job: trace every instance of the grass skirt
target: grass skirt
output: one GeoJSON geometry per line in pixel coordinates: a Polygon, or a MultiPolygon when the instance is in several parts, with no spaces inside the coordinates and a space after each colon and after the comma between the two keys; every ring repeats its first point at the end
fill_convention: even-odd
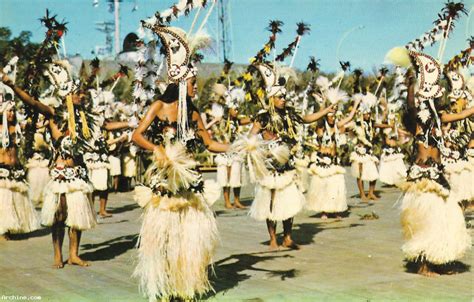
{"type": "Polygon", "coordinates": [[[123,161],[124,177],[126,177],[130,178],[135,177],[137,173],[137,169],[135,157],[130,154],[128,154],[124,156],[123,161]]]}
{"type": "Polygon", "coordinates": [[[70,182],[65,181],[51,180],[45,188],[45,198],[41,215],[41,223],[46,226],[52,226],[55,221],[55,215],[60,205],[60,198],[63,193],[65,195],[67,208],[67,217],[65,223],[67,226],[78,230],[87,230],[96,226],[96,216],[90,200],[89,195],[93,190],[92,186],[82,179],[76,178],[70,182]]]}
{"type": "Polygon", "coordinates": [[[256,192],[255,197],[250,209],[249,214],[251,217],[259,221],[263,221],[268,219],[273,221],[284,220],[293,217],[301,211],[305,203],[305,198],[298,184],[298,175],[295,169],[279,174],[271,174],[260,179],[256,186],[256,192]],[[275,190],[273,203],[271,206],[271,191],[275,190]]]}
{"type": "Polygon", "coordinates": [[[50,181],[49,172],[49,160],[45,159],[42,160],[30,159],[25,167],[28,169],[27,177],[27,181],[29,186],[29,197],[32,203],[36,205],[42,204],[44,197],[44,191],[46,184],[50,181]]]}
{"type": "Polygon", "coordinates": [[[5,179],[0,179],[0,235],[4,234],[8,232],[13,233],[27,233],[39,229],[40,226],[38,220],[36,212],[31,202],[28,197],[28,187],[24,182],[5,179]]]}
{"type": "Polygon", "coordinates": [[[95,191],[106,191],[108,188],[108,173],[109,163],[107,162],[94,162],[96,163],[89,164],[87,165],[88,169],[88,171],[89,179],[92,184],[95,191]]]}
{"type": "Polygon", "coordinates": [[[133,275],[139,279],[141,291],[151,299],[156,298],[167,299],[173,298],[190,299],[202,295],[212,289],[208,277],[208,267],[212,262],[212,258],[218,237],[218,232],[214,215],[205,200],[199,194],[189,193],[184,196],[166,197],[155,197],[146,207],[143,219],[138,246],[138,262],[133,275]]]}
{"type": "Polygon", "coordinates": [[[110,155],[108,158],[110,165],[110,175],[113,176],[117,176],[122,174],[121,165],[121,161],[119,157],[117,157],[110,155]]]}
{"type": "Polygon", "coordinates": [[[451,188],[450,198],[460,203],[463,200],[469,200],[471,197],[474,180],[471,168],[468,161],[463,160],[459,160],[452,163],[446,163],[444,169],[446,173],[446,177],[448,181],[451,188]]]}
{"type": "Polygon", "coordinates": [[[404,155],[401,153],[392,154],[387,156],[383,155],[381,156],[379,168],[379,180],[384,183],[390,185],[397,185],[403,183],[406,179],[407,169],[404,162],[404,155]]]}
{"type": "Polygon", "coordinates": [[[220,154],[216,156],[215,161],[217,165],[217,183],[222,187],[227,187],[238,188],[243,185],[242,176],[242,163],[243,159],[242,159],[237,156],[232,156],[224,154],[220,154]],[[230,168],[230,174],[228,169],[230,168]]]}
{"type": "Polygon", "coordinates": [[[462,210],[456,201],[449,197],[449,192],[439,184],[431,180],[425,178],[415,182],[407,183],[404,188],[406,191],[402,203],[401,210],[402,208],[401,221],[406,242],[401,248],[407,259],[412,261],[421,260],[425,260],[434,264],[445,264],[461,258],[471,246],[471,239],[467,230],[462,210]]]}
{"type": "Polygon", "coordinates": [[[311,211],[330,213],[337,213],[346,211],[348,209],[346,197],[345,172],[345,168],[333,164],[326,167],[316,165],[312,165],[309,169],[310,176],[310,185],[307,196],[306,208],[311,211]]]}
{"type": "Polygon", "coordinates": [[[374,181],[378,179],[379,175],[377,170],[377,166],[378,158],[370,154],[366,154],[362,155],[356,152],[352,152],[350,156],[350,160],[352,163],[351,168],[351,172],[353,177],[362,179],[364,181],[374,181]],[[362,171],[360,171],[359,164],[362,164],[362,171]]]}

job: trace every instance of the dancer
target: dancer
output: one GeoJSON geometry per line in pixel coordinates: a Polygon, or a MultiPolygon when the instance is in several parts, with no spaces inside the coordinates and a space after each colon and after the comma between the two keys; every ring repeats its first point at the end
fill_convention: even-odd
{"type": "MultiPolygon", "coordinates": [[[[335,213],[338,219],[341,213],[347,210],[345,176],[344,178],[345,170],[340,164],[340,160],[338,154],[338,148],[341,142],[340,137],[340,133],[344,132],[345,126],[354,118],[360,99],[354,101],[351,111],[347,117],[337,121],[335,114],[330,113],[324,118],[324,122],[319,125],[316,130],[318,141],[318,151],[313,152],[311,160],[312,163],[309,168],[309,172],[311,176],[309,191],[308,191],[306,208],[310,210],[322,213],[321,219],[327,219],[329,214],[335,213]]],[[[347,101],[348,95],[336,89],[330,89],[326,96],[330,105],[337,104],[341,101],[347,101]]]]}
{"type": "Polygon", "coordinates": [[[400,147],[406,141],[406,137],[409,136],[409,132],[400,129],[400,122],[401,124],[400,116],[398,112],[399,108],[393,108],[393,104],[388,104],[387,124],[392,128],[385,128],[382,133],[383,141],[382,154],[380,159],[379,172],[379,178],[381,182],[391,186],[403,183],[406,179],[406,175],[407,169],[404,162],[404,155],[400,147]]]}
{"type": "Polygon", "coordinates": [[[409,55],[413,58],[420,83],[417,91],[415,91],[415,78],[412,72],[407,73],[408,89],[408,113],[412,122],[406,126],[414,136],[414,159],[408,173],[408,181],[403,187],[405,194],[402,201],[402,211],[401,220],[406,241],[402,248],[407,260],[419,263],[418,273],[427,276],[434,276],[439,274],[435,271],[439,266],[453,261],[462,257],[471,244],[471,239],[466,227],[462,211],[456,200],[450,197],[450,190],[442,169],[440,157],[440,150],[444,148],[441,124],[461,120],[474,114],[474,107],[456,114],[440,113],[438,106],[444,90],[439,84],[439,77],[442,69],[435,59],[425,54],[410,50],[409,55]]]}
{"type": "Polygon", "coordinates": [[[147,187],[141,186],[135,187],[135,198],[140,205],[145,208],[138,246],[138,262],[133,275],[139,279],[141,290],[152,300],[158,299],[167,300],[179,299],[188,300],[201,296],[212,289],[208,278],[208,267],[211,263],[218,236],[216,222],[210,206],[218,197],[220,192],[216,183],[204,182],[201,175],[197,170],[197,163],[192,156],[204,147],[213,152],[226,152],[229,146],[212,141],[204,127],[198,111],[190,100],[196,94],[196,70],[189,63],[194,50],[188,45],[203,45],[195,40],[189,43],[185,33],[181,29],[145,22],[143,24],[153,30],[160,38],[166,50],[169,84],[165,91],[151,106],[132,136],[133,141],[142,148],[153,152],[153,162],[145,174],[147,187]]]}
{"type": "Polygon", "coordinates": [[[41,120],[37,124],[37,130],[34,136],[34,143],[33,148],[34,152],[31,158],[29,158],[25,166],[28,170],[27,175],[27,181],[29,185],[29,195],[31,200],[35,206],[42,206],[44,199],[44,189],[50,180],[49,173],[49,166],[52,155],[51,143],[49,139],[48,125],[48,121],[44,119],[40,116],[41,120]]]}
{"type": "Polygon", "coordinates": [[[377,97],[368,91],[366,94],[356,94],[354,98],[360,98],[361,101],[359,118],[355,121],[354,131],[356,135],[357,142],[353,151],[350,156],[352,174],[357,180],[357,184],[362,202],[367,202],[370,200],[377,200],[380,198],[375,195],[375,185],[379,175],[376,164],[380,160],[373,154],[375,128],[387,128],[391,126],[376,123],[373,118],[373,110],[377,103],[377,97]],[[365,193],[364,186],[364,181],[369,181],[369,189],[368,194],[365,193]]]}
{"type": "Polygon", "coordinates": [[[57,61],[48,65],[46,72],[48,78],[52,84],[51,88],[57,96],[65,99],[65,102],[54,108],[42,103],[14,84],[6,75],[2,75],[2,82],[13,89],[20,99],[26,104],[49,119],[49,125],[56,151],[55,166],[50,170],[51,180],[45,189],[45,196],[41,216],[41,223],[46,226],[51,226],[54,251],[54,268],[63,268],[62,245],[65,232],[65,227],[69,227],[69,255],[68,264],[83,266],[89,266],[89,263],[81,259],[78,253],[82,231],[93,228],[96,224],[96,219],[88,195],[92,192],[92,188],[88,181],[86,169],[81,165],[83,161],[82,156],[87,150],[87,141],[90,137],[90,130],[88,125],[92,125],[91,112],[84,111],[89,108],[85,93],[72,78],[68,71],[70,67],[66,61],[57,61]]]}
{"type": "MultiPolygon", "coordinates": [[[[220,120],[217,125],[220,131],[219,140],[225,143],[232,144],[242,131],[242,126],[252,123],[250,119],[238,115],[238,106],[243,100],[245,93],[241,88],[235,87],[230,90],[222,83],[216,83],[213,88],[215,94],[219,99],[223,105],[215,103],[213,105],[214,111],[221,111],[222,113],[220,120]]],[[[225,205],[226,208],[246,208],[240,202],[240,191],[242,186],[245,185],[245,173],[243,164],[244,160],[240,154],[236,153],[223,153],[216,156],[215,161],[217,168],[217,182],[222,187],[225,205]],[[232,187],[234,198],[234,205],[230,201],[230,191],[232,187]]],[[[221,77],[220,82],[225,82],[230,67],[224,69],[225,72],[223,77],[221,77]]],[[[233,63],[227,62],[227,66],[233,63]]]]}
{"type": "MultiPolygon", "coordinates": [[[[94,126],[92,130],[92,137],[89,142],[92,150],[84,155],[84,160],[88,169],[89,178],[94,188],[92,199],[94,203],[95,196],[99,196],[99,216],[102,218],[108,218],[113,216],[107,210],[107,205],[109,192],[108,187],[108,171],[112,165],[109,161],[109,147],[122,142],[128,141],[128,135],[124,133],[120,136],[106,141],[104,133],[108,131],[113,131],[126,129],[130,128],[134,129],[137,125],[137,121],[135,117],[131,117],[128,122],[123,122],[113,121],[107,118],[108,109],[114,103],[115,97],[113,90],[116,85],[121,78],[128,75],[128,68],[121,66],[119,71],[99,85],[98,73],[99,71],[99,59],[94,59],[91,63],[92,69],[91,76],[89,76],[86,85],[91,95],[96,118],[94,126]],[[104,88],[112,84],[111,88],[107,90],[104,88]],[[95,86],[97,89],[90,89],[95,86]]],[[[114,186],[116,185],[114,178],[114,186]]]]}
{"type": "Polygon", "coordinates": [[[28,196],[28,187],[25,177],[25,171],[20,162],[18,154],[20,143],[21,130],[19,128],[18,122],[15,110],[14,93],[12,89],[0,83],[0,115],[2,119],[0,126],[0,240],[4,240],[9,239],[9,234],[20,233],[28,233],[39,229],[39,224],[36,212],[28,196]]]}
{"type": "MultiPolygon", "coordinates": [[[[253,163],[249,162],[251,167],[263,167],[264,173],[252,171],[256,185],[255,197],[249,212],[250,216],[259,221],[266,221],[270,238],[269,249],[278,249],[276,233],[277,221],[283,221],[284,235],[282,246],[293,249],[300,248],[292,239],[291,235],[294,216],[300,212],[306,202],[303,194],[299,176],[294,165],[294,157],[298,148],[297,137],[298,127],[303,123],[311,123],[316,121],[334,110],[332,106],[322,109],[318,112],[301,117],[294,108],[287,104],[284,97],[286,93],[284,86],[286,82],[285,77],[280,77],[270,65],[258,62],[255,66],[263,77],[268,103],[257,115],[250,132],[251,137],[261,133],[264,140],[267,141],[264,153],[266,158],[253,163]]],[[[249,153],[261,152],[261,148],[255,148],[249,145],[254,144],[254,137],[248,142],[236,142],[236,146],[241,145],[240,149],[253,150],[249,153]]]]}

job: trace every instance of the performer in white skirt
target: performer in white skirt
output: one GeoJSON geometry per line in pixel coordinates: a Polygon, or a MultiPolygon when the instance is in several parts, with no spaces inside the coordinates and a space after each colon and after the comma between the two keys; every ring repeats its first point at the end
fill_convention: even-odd
{"type": "MultiPolygon", "coordinates": [[[[110,145],[109,150],[110,152],[108,157],[109,165],[109,171],[112,178],[112,188],[116,193],[118,190],[119,182],[119,178],[122,174],[121,153],[121,148],[124,141],[120,139],[115,143],[110,145]]],[[[109,136],[108,140],[110,141],[115,140],[122,137],[122,133],[118,132],[109,132],[109,136]]]]}
{"type": "Polygon", "coordinates": [[[20,133],[16,123],[18,123],[15,111],[14,94],[11,88],[6,86],[0,82],[0,116],[1,120],[0,127],[0,240],[9,238],[8,234],[19,233],[28,233],[38,229],[39,225],[36,212],[28,196],[28,186],[25,179],[25,170],[20,164],[18,156],[18,150],[20,146],[20,133]]]}
{"type": "MultiPolygon", "coordinates": [[[[130,118],[128,122],[113,121],[107,118],[110,107],[114,104],[115,96],[112,90],[121,78],[128,75],[128,68],[121,66],[120,70],[108,79],[102,82],[98,88],[99,68],[100,63],[98,59],[94,59],[91,64],[93,68],[92,75],[89,77],[88,88],[92,98],[94,111],[96,117],[95,126],[92,132],[92,137],[89,143],[91,150],[83,156],[89,172],[89,178],[94,187],[93,202],[96,194],[100,198],[99,212],[100,218],[107,218],[113,216],[107,211],[108,195],[109,191],[108,188],[109,168],[112,173],[114,169],[112,166],[114,163],[109,162],[109,147],[128,140],[128,135],[124,133],[120,136],[106,141],[105,134],[108,131],[132,128],[137,126],[137,121],[135,117],[130,118]],[[110,89],[106,89],[107,85],[114,83],[110,89]]],[[[114,189],[116,184],[114,179],[114,189]]]]}
{"type": "Polygon", "coordinates": [[[268,103],[262,102],[263,108],[257,115],[250,133],[251,139],[237,141],[234,149],[248,152],[247,156],[251,174],[256,185],[256,193],[248,215],[259,221],[266,221],[270,240],[270,249],[278,248],[276,233],[277,221],[283,221],[284,236],[282,246],[287,248],[298,249],[299,247],[293,240],[291,236],[293,223],[293,217],[303,209],[305,202],[300,176],[295,167],[295,155],[300,148],[297,136],[298,130],[302,123],[312,123],[333,111],[332,106],[302,117],[297,113],[295,108],[286,103],[285,97],[286,91],[285,86],[286,80],[281,71],[276,71],[273,66],[266,63],[258,62],[254,64],[263,78],[265,86],[265,90],[268,103]],[[266,143],[261,147],[255,147],[256,135],[261,134],[266,143]]]}
{"type": "Polygon", "coordinates": [[[389,112],[387,116],[389,125],[394,128],[387,128],[383,130],[383,136],[384,142],[380,159],[379,172],[379,180],[384,183],[391,186],[400,184],[405,182],[407,170],[404,160],[405,155],[402,152],[400,145],[407,136],[409,136],[409,133],[400,128],[400,123],[398,114],[389,108],[389,112]]]}
{"type": "MultiPolygon", "coordinates": [[[[473,195],[472,183],[473,177],[472,166],[467,155],[469,151],[470,131],[472,131],[469,119],[464,119],[459,121],[443,124],[444,148],[441,149],[441,162],[443,163],[446,176],[451,188],[451,198],[460,203],[470,200],[473,195]]],[[[472,98],[464,83],[464,77],[458,70],[458,66],[453,66],[448,63],[445,69],[445,73],[448,80],[450,91],[448,97],[451,103],[447,113],[454,114],[458,114],[468,107],[473,105],[468,103],[472,98]]]]}
{"type": "MultiPolygon", "coordinates": [[[[64,103],[58,103],[56,107],[45,105],[12,83],[8,76],[3,75],[2,80],[6,85],[10,86],[23,102],[49,119],[49,125],[54,143],[56,153],[55,166],[51,171],[51,180],[45,189],[45,194],[41,217],[41,221],[43,225],[52,227],[52,235],[54,251],[54,268],[63,268],[62,247],[66,225],[69,229],[69,255],[68,264],[83,266],[88,266],[89,263],[81,259],[78,254],[82,231],[93,228],[96,224],[96,218],[88,196],[92,192],[92,188],[87,179],[87,170],[77,164],[83,162],[82,156],[87,150],[87,141],[90,137],[90,130],[88,126],[94,123],[91,117],[92,112],[85,112],[87,99],[84,91],[73,81],[69,72],[70,67],[66,61],[56,61],[49,64],[44,72],[52,84],[50,89],[58,99],[63,99],[64,103]]],[[[58,30],[52,21],[53,30],[58,30]]]]}
{"type": "Polygon", "coordinates": [[[29,158],[25,166],[28,170],[27,175],[27,181],[29,185],[29,195],[31,200],[35,206],[40,206],[43,204],[44,196],[44,191],[46,184],[50,181],[49,172],[49,166],[52,154],[50,142],[46,141],[45,127],[48,125],[41,125],[41,126],[34,135],[34,152],[31,158],[29,158]]]}
{"type": "Polygon", "coordinates": [[[463,214],[458,202],[451,197],[449,187],[440,164],[440,149],[444,148],[441,124],[461,120],[474,114],[474,107],[457,114],[438,113],[438,103],[445,89],[438,85],[442,69],[434,58],[422,53],[402,49],[410,62],[408,55],[414,60],[419,79],[418,91],[415,91],[415,77],[411,72],[407,73],[408,83],[408,111],[409,115],[407,129],[415,136],[414,147],[414,161],[409,169],[407,183],[402,186],[405,193],[402,202],[401,222],[406,240],[402,248],[407,260],[419,263],[418,273],[427,276],[437,275],[439,266],[461,258],[471,245],[471,238],[467,230],[463,214]]]}
{"type": "MultiPolygon", "coordinates": [[[[322,213],[321,219],[327,219],[327,214],[336,214],[338,218],[340,213],[344,212],[348,209],[347,202],[347,194],[344,175],[346,170],[340,164],[340,160],[337,152],[341,142],[339,133],[344,132],[345,125],[349,123],[355,115],[360,100],[356,100],[353,105],[350,114],[345,118],[341,120],[337,120],[335,114],[331,113],[324,118],[324,122],[317,128],[316,132],[318,136],[318,150],[313,152],[309,168],[309,172],[311,176],[309,190],[308,189],[306,208],[310,210],[322,213]]],[[[337,104],[342,101],[347,101],[348,97],[344,92],[332,91],[325,94],[329,104],[337,104]]]]}
{"type": "MultiPolygon", "coordinates": [[[[230,67],[233,63],[226,61],[223,73],[213,88],[214,98],[217,100],[213,103],[211,114],[217,122],[210,128],[213,136],[219,141],[230,144],[233,143],[242,131],[242,126],[251,123],[251,119],[238,115],[238,106],[243,100],[245,93],[241,88],[235,88],[229,89],[224,84],[228,79],[230,67]]],[[[226,153],[224,154],[218,154],[215,158],[215,162],[217,166],[217,182],[222,187],[225,205],[226,208],[246,208],[240,202],[240,188],[246,184],[244,159],[240,154],[234,153],[226,153]],[[231,205],[230,196],[230,191],[232,187],[234,195],[234,203],[231,205]]],[[[214,124],[211,121],[209,125],[214,124]]]]}
{"type": "Polygon", "coordinates": [[[356,143],[353,151],[350,156],[352,176],[356,178],[359,191],[360,197],[363,202],[368,202],[368,200],[376,200],[380,198],[375,195],[375,189],[376,181],[379,177],[377,166],[379,159],[373,154],[373,148],[375,128],[385,128],[390,127],[387,125],[379,124],[375,122],[372,116],[372,111],[377,103],[377,97],[368,91],[365,95],[358,94],[354,95],[355,99],[361,98],[360,113],[359,119],[355,123],[354,130],[356,137],[356,143]],[[364,181],[369,181],[369,190],[367,194],[365,193],[364,186],[364,181]]]}
{"type": "Polygon", "coordinates": [[[150,301],[189,300],[197,299],[212,289],[208,276],[208,267],[211,263],[217,241],[218,233],[215,218],[210,206],[219,196],[219,186],[214,182],[204,182],[199,172],[193,154],[202,151],[204,146],[209,150],[215,152],[226,152],[229,146],[213,141],[204,127],[198,111],[192,103],[191,98],[195,96],[196,70],[188,64],[193,51],[188,45],[185,32],[177,28],[156,25],[144,22],[143,24],[153,30],[160,38],[166,49],[168,72],[168,78],[172,82],[150,107],[131,138],[139,146],[153,153],[153,161],[146,173],[146,187],[137,185],[135,198],[140,205],[145,208],[138,246],[138,262],[133,275],[139,279],[141,291],[149,297],[150,301]],[[180,71],[176,72],[177,65],[180,71]]]}

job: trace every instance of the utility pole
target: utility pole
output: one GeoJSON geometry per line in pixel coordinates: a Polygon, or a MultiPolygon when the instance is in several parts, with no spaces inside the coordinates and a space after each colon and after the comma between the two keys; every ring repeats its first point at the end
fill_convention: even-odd
{"type": "Polygon", "coordinates": [[[230,0],[218,0],[218,27],[219,47],[221,51],[219,55],[221,63],[227,60],[233,61],[232,35],[232,23],[230,9],[230,0]]]}
{"type": "Polygon", "coordinates": [[[115,45],[114,49],[116,57],[120,52],[120,0],[113,0],[114,2],[114,13],[115,33],[115,45]]]}

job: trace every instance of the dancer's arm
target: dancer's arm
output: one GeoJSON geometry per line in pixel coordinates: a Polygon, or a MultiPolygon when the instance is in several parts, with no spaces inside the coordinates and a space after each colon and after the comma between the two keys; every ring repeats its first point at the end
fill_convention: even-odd
{"type": "Polygon", "coordinates": [[[229,147],[229,145],[227,144],[223,144],[216,141],[212,140],[209,134],[205,128],[202,120],[201,117],[198,112],[194,112],[193,115],[193,119],[198,122],[197,123],[198,127],[197,133],[202,139],[207,149],[212,152],[220,153],[228,151],[229,147]]]}
{"type": "Polygon", "coordinates": [[[133,128],[133,126],[134,126],[132,121],[124,122],[118,122],[106,121],[104,124],[104,129],[108,131],[119,130],[129,128],[133,128]]]}
{"type": "Polygon", "coordinates": [[[459,113],[453,113],[451,114],[447,113],[443,113],[441,116],[441,121],[444,123],[454,122],[457,121],[462,120],[471,116],[474,115],[474,107],[473,107],[466,109],[459,113]]]}
{"type": "Polygon", "coordinates": [[[145,138],[143,134],[148,128],[151,124],[155,118],[158,112],[162,107],[162,103],[157,101],[150,106],[148,111],[144,117],[140,122],[138,126],[133,133],[132,137],[132,141],[139,146],[144,149],[150,151],[160,150],[164,155],[164,148],[161,146],[157,146],[145,138]]]}
{"type": "Polygon", "coordinates": [[[351,121],[354,117],[358,107],[360,103],[360,100],[356,100],[354,103],[353,107],[349,115],[344,119],[338,122],[337,127],[341,128],[351,121]]]}
{"type": "Polygon", "coordinates": [[[1,74],[1,81],[6,85],[13,89],[13,90],[24,103],[32,107],[37,111],[47,117],[55,116],[54,115],[55,112],[53,108],[46,105],[35,99],[26,92],[20,88],[15,85],[9,78],[6,74],[1,74]]]}
{"type": "Polygon", "coordinates": [[[262,129],[262,127],[260,123],[258,122],[254,122],[254,123],[251,130],[250,129],[249,135],[252,136],[250,135],[255,135],[259,134],[262,129]]]}
{"type": "Polygon", "coordinates": [[[302,118],[305,124],[306,123],[312,123],[318,120],[323,117],[329,113],[334,113],[335,109],[333,108],[338,104],[334,104],[332,105],[320,110],[317,112],[303,116],[302,118]]]}

